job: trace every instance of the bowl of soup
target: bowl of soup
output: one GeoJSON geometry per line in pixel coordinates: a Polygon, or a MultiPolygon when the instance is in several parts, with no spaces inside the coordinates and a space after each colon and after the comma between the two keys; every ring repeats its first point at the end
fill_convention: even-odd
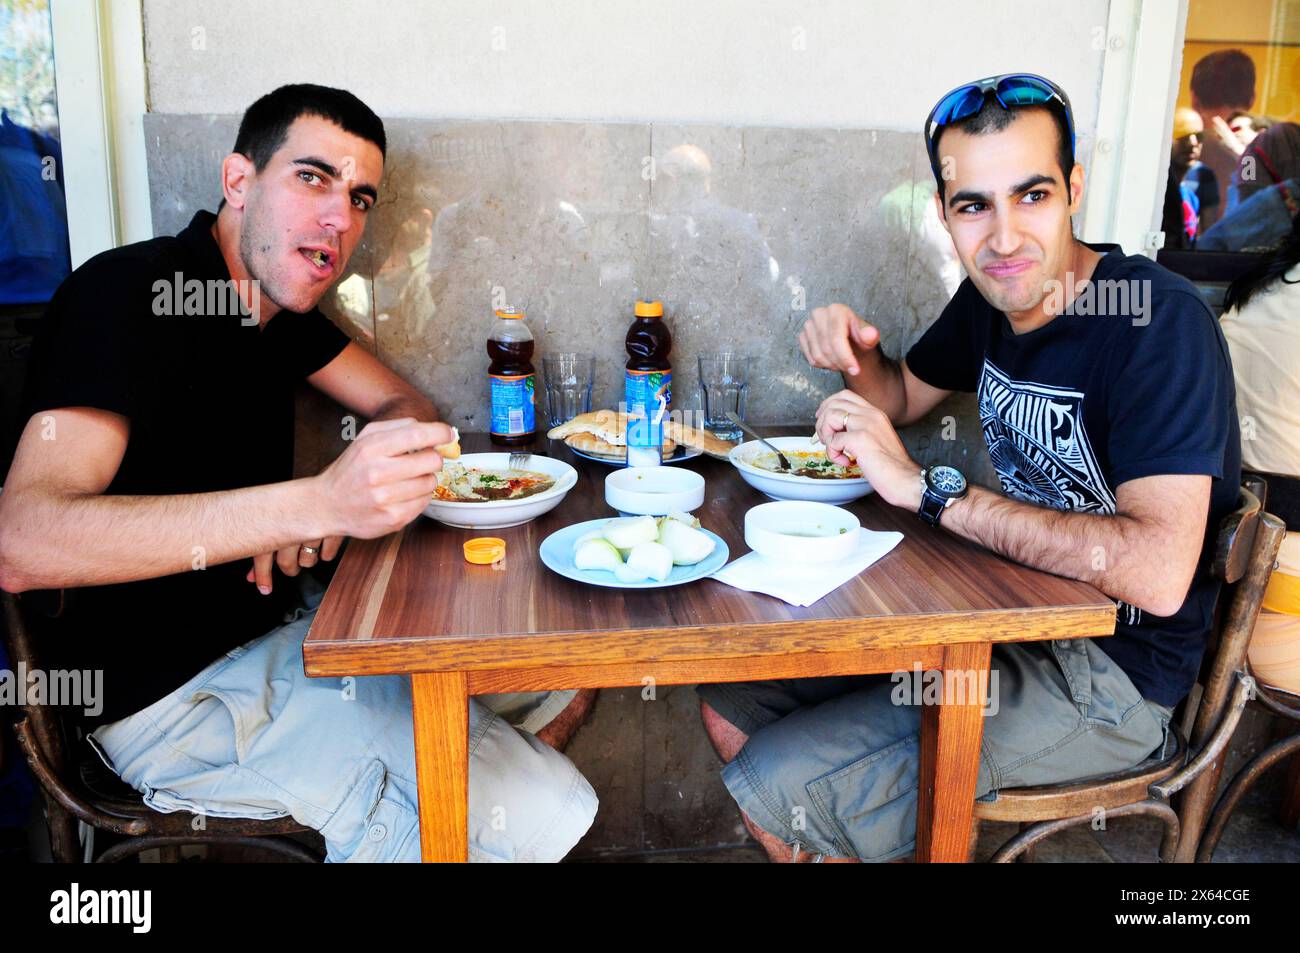
{"type": "Polygon", "coordinates": [[[748,484],[774,500],[808,501],[840,505],[862,497],[872,492],[872,487],[856,465],[845,466],[829,460],[824,446],[808,436],[769,437],[767,442],[781,451],[790,464],[790,471],[782,470],[776,453],[757,440],[745,442],[729,451],[728,459],[748,484]]]}

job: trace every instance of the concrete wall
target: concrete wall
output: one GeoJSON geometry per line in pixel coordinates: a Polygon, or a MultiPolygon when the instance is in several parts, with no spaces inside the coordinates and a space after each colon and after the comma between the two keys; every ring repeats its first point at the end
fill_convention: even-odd
{"type": "MultiPolygon", "coordinates": [[[[527,311],[541,352],[582,348],[598,354],[597,403],[612,407],[620,391],[623,336],[637,296],[662,297],[674,336],[675,406],[695,404],[695,354],[737,345],[760,358],[748,416],[755,421],[809,424],[817,403],[841,384],[837,375],[808,368],[794,338],[810,307],[842,300],[881,325],[886,352],[897,357],[934,321],[961,274],[928,200],[934,190],[918,130],[934,98],[959,81],[1016,68],[1045,72],[1066,86],[1077,112],[1080,157],[1087,164],[1097,109],[1106,0],[1051,6],[1014,0],[972,7],[958,0],[929,3],[660,2],[562,3],[319,2],[310,8],[237,0],[224,4],[144,0],[150,112],[146,125],[155,229],[164,234],[183,226],[195,208],[217,205],[219,161],[232,144],[238,116],[256,97],[284,82],[311,81],[349,87],[386,118],[391,144],[380,203],[346,277],[323,305],[341,326],[432,397],[454,424],[483,430],[486,396],[484,343],[495,288],[527,311]]],[[[904,435],[920,460],[957,463],[981,483],[992,479],[972,398],[956,398],[904,435]]],[[[299,433],[299,467],[313,471],[339,450],[338,408],[308,396],[299,433]]]]}
{"type": "Polygon", "coordinates": [[[167,113],[239,113],[259,95],[282,83],[308,81],[348,87],[386,118],[555,119],[698,122],[917,130],[937,95],[958,82],[1015,68],[1051,75],[1071,93],[1083,130],[1094,126],[1102,53],[1094,41],[1107,24],[1108,0],[1045,4],[1034,0],[819,0],[815,3],[786,0],[562,0],[553,3],[534,0],[319,0],[307,6],[262,0],[144,0],[151,111],[167,113]]]}

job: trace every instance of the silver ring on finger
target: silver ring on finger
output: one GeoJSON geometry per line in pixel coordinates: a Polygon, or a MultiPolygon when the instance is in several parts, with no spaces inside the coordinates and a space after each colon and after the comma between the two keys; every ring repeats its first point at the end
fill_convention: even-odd
{"type": "Polygon", "coordinates": [[[844,418],[842,426],[842,429],[846,431],[849,429],[849,421],[851,413],[847,411],[844,414],[844,418]]]}
{"type": "Polygon", "coordinates": [[[319,551],[317,548],[310,546],[304,544],[301,548],[304,553],[308,555],[317,555],[319,551]]]}

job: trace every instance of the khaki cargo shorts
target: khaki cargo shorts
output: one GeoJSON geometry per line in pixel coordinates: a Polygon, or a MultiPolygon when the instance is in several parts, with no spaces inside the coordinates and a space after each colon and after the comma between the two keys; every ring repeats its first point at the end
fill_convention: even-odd
{"type": "MultiPolygon", "coordinates": [[[[723,768],[722,779],[739,806],[757,826],[801,851],[842,858],[884,862],[911,853],[915,846],[921,707],[900,699],[901,677],[876,675],[703,685],[696,689],[703,701],[750,737],[735,759],[723,768]]],[[[1143,699],[1126,674],[1090,639],[996,645],[992,651],[976,796],[992,799],[999,788],[1055,783],[1131,768],[1164,747],[1171,710],[1143,699]]]]}

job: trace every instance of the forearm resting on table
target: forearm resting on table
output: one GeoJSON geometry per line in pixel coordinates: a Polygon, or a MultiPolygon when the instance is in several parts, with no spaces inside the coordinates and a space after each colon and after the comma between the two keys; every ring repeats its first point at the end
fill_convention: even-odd
{"type": "Polygon", "coordinates": [[[1172,615],[1181,607],[1193,579],[1200,546],[1175,543],[1176,531],[1151,520],[1127,514],[1104,515],[1053,510],[1011,499],[973,485],[967,495],[946,509],[941,525],[1015,562],[1092,584],[1109,596],[1158,616],[1172,615]]]}
{"type": "Polygon", "coordinates": [[[119,583],[189,571],[263,553],[335,533],[338,527],[324,526],[313,481],[306,479],[227,491],[177,496],[120,496],[47,491],[37,487],[25,488],[20,499],[0,493],[0,587],[10,592],[119,583]]]}

